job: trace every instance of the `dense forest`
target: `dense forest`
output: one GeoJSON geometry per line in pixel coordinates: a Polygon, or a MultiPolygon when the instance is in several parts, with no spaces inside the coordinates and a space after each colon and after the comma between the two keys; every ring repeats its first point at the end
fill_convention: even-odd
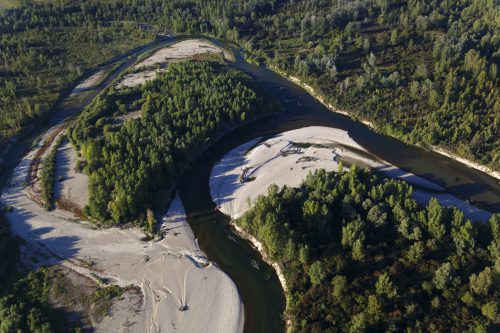
{"type": "MultiPolygon", "coordinates": [[[[233,41],[244,48],[248,58],[279,68],[313,86],[329,102],[375,124],[377,130],[414,144],[442,146],[460,155],[500,170],[500,98],[498,66],[500,59],[500,8],[495,0],[234,0],[148,0],[32,1],[0,0],[0,152],[8,139],[34,126],[49,115],[58,98],[91,68],[122,52],[153,40],[155,33],[202,33],[233,41]]],[[[334,173],[319,171],[308,176],[300,188],[272,188],[237,223],[264,243],[267,253],[283,267],[290,290],[287,308],[295,332],[427,331],[482,332],[499,330],[500,216],[494,215],[488,225],[473,225],[456,209],[445,209],[434,199],[424,208],[411,199],[412,189],[406,182],[379,179],[368,171],[355,169],[334,173]]],[[[110,225],[135,220],[152,231],[153,212],[165,202],[178,177],[223,130],[242,124],[276,108],[261,97],[245,76],[220,64],[188,61],[173,65],[157,79],[137,88],[118,91],[111,89],[98,96],[82,114],[67,135],[85,159],[84,170],[90,177],[90,201],[84,213],[97,223],[110,225]],[[141,118],[122,120],[129,112],[140,112],[141,118]]],[[[28,274],[18,269],[19,249],[0,215],[0,332],[72,330],[48,304],[49,273],[43,269],[28,274]]],[[[47,184],[44,196],[47,203],[52,201],[53,166],[49,160],[43,182],[47,184]]]]}
{"type": "Polygon", "coordinates": [[[303,79],[316,88],[336,107],[350,111],[356,116],[370,120],[381,131],[412,143],[442,146],[500,171],[500,97],[498,69],[500,44],[500,7],[492,1],[481,0],[463,1],[393,1],[389,0],[367,1],[318,1],[292,1],[267,20],[263,19],[257,29],[265,30],[246,42],[247,48],[267,62],[303,79]]]}
{"type": "Polygon", "coordinates": [[[136,219],[140,222],[145,221],[148,210],[163,208],[176,181],[190,163],[225,130],[244,123],[268,112],[277,111],[277,107],[269,100],[264,104],[262,94],[257,95],[246,76],[219,63],[202,61],[184,61],[169,66],[167,71],[154,80],[139,87],[122,91],[113,89],[100,95],[80,116],[70,132],[70,140],[81,152],[86,162],[85,171],[90,177],[90,201],[83,213],[97,221],[112,224],[136,219]],[[116,117],[126,115],[131,112],[141,113],[139,119],[126,119],[123,123],[116,117]]]}
{"type": "Polygon", "coordinates": [[[253,57],[301,78],[313,86],[336,106],[375,123],[378,130],[412,143],[445,147],[463,156],[500,170],[500,112],[498,63],[500,59],[499,7],[494,0],[371,0],[367,1],[355,0],[300,0],[201,1],[120,0],[116,1],[52,1],[32,3],[28,1],[18,9],[8,10],[0,14],[0,48],[3,60],[0,64],[0,128],[2,140],[17,132],[51,107],[58,93],[85,70],[115,53],[151,37],[151,32],[205,33],[233,41],[243,46],[253,57]]]}
{"type": "Polygon", "coordinates": [[[500,215],[494,215],[488,225],[473,224],[457,209],[445,209],[433,198],[426,207],[419,206],[412,198],[412,187],[405,182],[394,180],[381,180],[367,170],[359,170],[356,166],[345,172],[340,166],[338,173],[321,170],[309,175],[299,188],[270,186],[267,196],[260,196],[252,209],[237,221],[239,225],[262,241],[267,254],[282,267],[290,290],[287,308],[295,332],[423,332],[477,332],[498,331],[500,320],[498,301],[500,297],[499,271],[500,255],[500,215]]]}

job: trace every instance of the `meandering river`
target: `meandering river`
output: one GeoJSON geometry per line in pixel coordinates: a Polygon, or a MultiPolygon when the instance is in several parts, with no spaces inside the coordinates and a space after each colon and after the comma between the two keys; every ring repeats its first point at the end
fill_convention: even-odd
{"type": "MultiPolygon", "coordinates": [[[[366,126],[347,117],[330,111],[301,88],[265,67],[252,65],[243,60],[239,52],[235,52],[235,62],[230,65],[249,74],[257,84],[280,100],[284,107],[282,112],[274,116],[269,116],[223,136],[182,176],[178,188],[190,223],[203,251],[233,279],[238,287],[245,306],[245,332],[278,332],[284,330],[284,322],[282,316],[285,306],[285,298],[277,277],[273,269],[261,260],[259,253],[251,247],[248,242],[231,233],[229,226],[229,218],[217,211],[211,197],[208,183],[211,169],[215,162],[231,149],[253,138],[273,135],[284,131],[312,125],[335,127],[346,130],[353,139],[373,154],[401,168],[438,184],[445,188],[447,192],[492,212],[500,212],[500,185],[497,180],[477,170],[473,169],[444,156],[405,144],[395,139],[375,133],[366,126]]],[[[148,44],[111,60],[106,64],[119,64],[97,88],[76,104],[66,108],[61,102],[46,126],[37,128],[30,136],[21,140],[6,154],[0,185],[4,185],[18,161],[36,138],[47,129],[79,113],[94,97],[137,60],[139,56],[155,47],[171,43],[174,38],[168,38],[154,44],[148,44]]]]}

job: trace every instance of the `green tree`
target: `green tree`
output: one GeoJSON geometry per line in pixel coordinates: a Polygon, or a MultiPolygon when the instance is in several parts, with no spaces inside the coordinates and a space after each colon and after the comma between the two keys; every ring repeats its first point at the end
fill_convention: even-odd
{"type": "Polygon", "coordinates": [[[375,286],[377,295],[386,296],[386,297],[391,299],[396,297],[397,295],[397,290],[390,279],[389,275],[387,273],[383,273],[379,275],[379,276],[375,286]]]}
{"type": "Polygon", "coordinates": [[[453,277],[452,275],[452,271],[451,264],[448,262],[443,264],[434,272],[433,282],[437,289],[444,290],[451,282],[453,277]]]}
{"type": "Polygon", "coordinates": [[[485,269],[478,274],[472,274],[470,277],[470,283],[469,281],[470,288],[475,294],[480,295],[486,295],[489,291],[493,284],[496,277],[494,271],[490,267],[486,267],[485,269]]]}
{"type": "Polygon", "coordinates": [[[321,283],[325,278],[327,274],[327,272],[325,271],[323,263],[320,261],[316,261],[310,266],[309,273],[310,280],[313,285],[317,285],[321,283]]]}
{"type": "Polygon", "coordinates": [[[147,209],[146,218],[146,228],[148,233],[153,234],[155,228],[156,222],[156,220],[153,212],[151,209],[147,209]]]}
{"type": "Polygon", "coordinates": [[[341,275],[337,275],[332,279],[331,283],[333,288],[332,291],[332,295],[335,299],[340,300],[345,294],[347,290],[348,283],[347,282],[347,278],[341,275]]]}
{"type": "Polygon", "coordinates": [[[422,259],[424,252],[424,244],[421,242],[414,242],[409,248],[406,255],[406,259],[411,263],[417,263],[422,259]]]}
{"type": "Polygon", "coordinates": [[[444,209],[436,198],[432,198],[429,202],[427,209],[427,221],[426,219],[427,228],[432,237],[437,240],[441,240],[445,233],[446,229],[443,223],[444,217],[444,209]]]}
{"type": "Polygon", "coordinates": [[[498,322],[499,317],[497,313],[497,303],[493,302],[489,302],[481,307],[481,311],[484,316],[490,320],[494,322],[498,322]]]}

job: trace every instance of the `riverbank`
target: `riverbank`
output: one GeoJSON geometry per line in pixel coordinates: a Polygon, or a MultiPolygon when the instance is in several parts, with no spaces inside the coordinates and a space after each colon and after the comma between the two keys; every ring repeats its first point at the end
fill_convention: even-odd
{"type": "Polygon", "coordinates": [[[336,171],[342,161],[344,168],[354,164],[361,168],[366,167],[386,178],[402,180],[407,182],[419,190],[419,195],[414,197],[421,205],[426,205],[430,198],[435,197],[446,207],[457,206],[464,212],[466,217],[474,221],[487,221],[492,213],[476,207],[465,201],[446,193],[444,188],[428,180],[405,171],[371,154],[349,136],[348,132],[335,128],[316,126],[311,126],[283,132],[261,142],[260,138],[256,138],[238,146],[225,154],[214,166],[211,172],[209,181],[211,196],[221,212],[235,219],[240,217],[248,210],[259,195],[266,195],[268,187],[273,183],[280,188],[284,186],[295,187],[299,186],[309,173],[319,169],[324,169],[328,171],[336,171]]]}
{"type": "MultiPolygon", "coordinates": [[[[288,302],[290,295],[289,289],[287,285],[285,276],[279,264],[271,259],[268,255],[264,248],[263,244],[252,235],[239,226],[231,219],[231,224],[236,232],[241,238],[245,239],[250,242],[253,246],[261,255],[264,261],[268,264],[273,267],[277,275],[285,295],[286,300],[288,305],[288,302]]],[[[285,312],[285,332],[291,332],[292,324],[291,319],[287,317],[285,312]]]]}
{"type": "Polygon", "coordinates": [[[443,148],[442,148],[435,146],[431,146],[433,151],[437,153],[445,156],[465,165],[471,168],[473,168],[483,172],[494,178],[498,180],[500,180],[500,173],[499,171],[495,171],[492,169],[488,167],[459,156],[443,148]]]}
{"type": "MultiPolygon", "coordinates": [[[[318,169],[337,170],[342,160],[344,167],[354,163],[361,167],[366,166],[390,178],[407,181],[416,187],[413,191],[413,198],[424,206],[434,196],[446,207],[455,206],[464,212],[465,216],[475,221],[487,221],[492,214],[444,192],[444,189],[429,181],[380,160],[371,154],[349,136],[348,132],[335,128],[312,126],[284,132],[264,140],[259,137],[250,140],[232,149],[216,162],[210,173],[209,186],[212,201],[216,203],[218,210],[230,218],[236,234],[249,241],[262,257],[275,271],[288,303],[290,295],[283,269],[268,256],[262,243],[255,237],[239,226],[235,220],[239,218],[248,210],[259,195],[266,195],[268,187],[272,184],[293,187],[299,186],[306,177],[308,173],[318,169]],[[430,192],[424,191],[426,187],[430,192]]],[[[291,330],[290,318],[285,318],[287,331],[291,330]]]]}
{"type": "MultiPolygon", "coordinates": [[[[287,73],[273,65],[269,65],[268,68],[274,72],[296,84],[305,90],[319,102],[328,109],[336,113],[338,113],[359,121],[372,129],[376,129],[375,124],[365,119],[359,119],[350,112],[343,110],[336,109],[331,103],[328,103],[323,95],[319,93],[311,86],[307,84],[300,79],[287,73]]],[[[431,146],[431,150],[441,155],[445,156],[465,165],[480,171],[500,181],[500,172],[492,169],[487,166],[477,163],[473,161],[457,155],[443,148],[435,146],[431,146]]],[[[395,137],[396,139],[400,140],[399,138],[395,137]]]]}
{"type": "Polygon", "coordinates": [[[284,71],[274,66],[271,65],[267,67],[272,70],[272,71],[289,80],[295,84],[299,86],[305,90],[318,101],[324,106],[331,111],[337,113],[350,117],[361,122],[370,128],[375,130],[375,125],[371,122],[365,119],[361,119],[355,118],[353,114],[349,112],[344,110],[340,110],[336,108],[330,103],[327,102],[323,95],[319,94],[313,87],[307,84],[297,77],[290,75],[284,71]]]}

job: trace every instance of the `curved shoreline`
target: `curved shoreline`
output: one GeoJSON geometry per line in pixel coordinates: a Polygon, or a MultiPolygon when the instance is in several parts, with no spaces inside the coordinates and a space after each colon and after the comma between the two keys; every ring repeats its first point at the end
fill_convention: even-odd
{"type": "MultiPolygon", "coordinates": [[[[347,147],[350,139],[347,133],[329,127],[325,127],[326,132],[319,127],[306,127],[280,133],[264,141],[259,141],[260,138],[254,138],[225,153],[211,168],[209,182],[209,188],[211,199],[217,206],[216,210],[229,218],[228,223],[232,228],[234,233],[250,242],[259,253],[263,261],[272,266],[279,280],[287,305],[290,298],[290,291],[288,287],[284,272],[278,261],[274,261],[268,254],[263,243],[254,235],[239,225],[237,221],[250,207],[256,196],[266,194],[260,193],[260,189],[265,189],[273,183],[279,186],[297,186],[291,179],[304,179],[303,169],[310,170],[318,168],[324,168],[328,170],[336,170],[339,156],[355,159],[356,153],[350,154],[347,147]],[[340,145],[337,151],[333,152],[334,157],[325,154],[324,150],[330,151],[331,147],[304,147],[299,158],[293,153],[281,155],[286,152],[280,143],[284,143],[286,149],[292,142],[318,144],[335,141],[340,145]],[[306,165],[301,168],[295,167],[296,163],[307,157],[312,158],[314,165],[306,165]],[[283,179],[278,175],[286,173],[288,179],[283,179]],[[251,178],[248,182],[246,177],[251,178]]],[[[387,175],[392,178],[406,181],[414,185],[426,184],[426,180],[408,173],[401,174],[397,172],[393,172],[387,175]]],[[[482,211],[472,206],[462,206],[461,209],[467,217],[482,222],[483,218],[479,219],[482,211]]],[[[419,204],[426,204],[433,194],[418,190],[414,198],[419,204]]],[[[461,201],[446,194],[445,197],[437,197],[444,206],[451,204],[458,207],[461,201]]],[[[287,317],[286,306],[283,315],[286,332],[290,332],[293,324],[292,319],[287,317]]],[[[358,152],[358,163],[364,163],[363,155],[358,152]]],[[[358,146],[356,142],[351,142],[352,149],[358,146]]],[[[392,172],[398,168],[388,164],[392,172]]],[[[373,164],[371,168],[376,168],[378,164],[373,164]]]]}
{"type": "MultiPolygon", "coordinates": [[[[346,111],[337,110],[330,104],[326,104],[321,96],[314,91],[314,88],[306,84],[301,82],[299,78],[294,77],[290,77],[283,76],[286,74],[278,73],[286,78],[290,81],[300,86],[308,92],[312,96],[318,101],[332,111],[338,113],[345,115],[349,117],[354,117],[346,111]]],[[[268,259],[267,255],[261,244],[257,239],[240,228],[240,231],[237,230],[241,236],[251,242],[259,251],[266,262],[268,259]],[[255,242],[251,239],[252,237],[255,241],[255,242]],[[260,243],[261,248],[258,247],[260,243]],[[245,237],[246,234],[249,237],[245,237]]],[[[271,261],[267,263],[269,263],[275,270],[278,276],[280,283],[282,287],[285,292],[285,295],[288,301],[288,290],[286,285],[286,281],[280,266],[276,263],[271,261]]],[[[287,318],[286,320],[286,328],[288,332],[291,328],[291,324],[287,318]]],[[[373,123],[361,121],[366,125],[373,128],[373,123]]],[[[235,228],[236,230],[236,225],[233,223],[231,223],[235,228]]]]}
{"type": "MultiPolygon", "coordinates": [[[[294,83],[302,88],[324,106],[333,112],[347,116],[356,121],[359,121],[365,125],[372,129],[376,129],[376,126],[371,122],[367,120],[359,118],[355,118],[351,112],[337,109],[330,103],[326,102],[324,96],[319,93],[311,86],[307,84],[297,77],[290,75],[284,71],[273,65],[266,65],[266,67],[286,79],[294,83]]],[[[487,166],[478,163],[455,154],[444,148],[430,145],[431,151],[447,157],[466,166],[480,171],[500,181],[500,172],[494,170],[487,166]]],[[[407,144],[412,144],[393,136],[390,136],[407,144]]]]}
{"type": "Polygon", "coordinates": [[[484,165],[475,162],[455,154],[443,148],[436,146],[431,146],[431,150],[439,154],[447,157],[465,165],[471,168],[473,168],[482,172],[500,181],[500,171],[496,171],[484,165]]]}
{"type": "MultiPolygon", "coordinates": [[[[268,264],[273,267],[277,275],[285,295],[286,301],[288,304],[289,298],[289,289],[287,285],[286,279],[282,270],[278,263],[272,260],[268,255],[262,243],[255,237],[236,224],[232,218],[230,223],[236,232],[241,238],[245,239],[250,242],[253,246],[261,255],[263,260],[268,264]]],[[[292,324],[292,320],[287,316],[285,308],[284,318],[285,324],[285,332],[291,332],[292,324]]]]}
{"type": "MultiPolygon", "coordinates": [[[[190,226],[187,222],[184,210],[174,216],[164,217],[162,225],[177,229],[157,241],[146,241],[144,232],[136,228],[123,229],[111,228],[106,230],[89,229],[83,224],[75,223],[69,224],[72,215],[60,210],[46,212],[22,190],[24,175],[31,173],[33,157],[46,140],[42,139],[26,155],[22,155],[21,162],[14,167],[11,178],[0,196],[0,202],[12,207],[12,211],[7,214],[13,232],[29,242],[50,250],[48,259],[39,261],[38,266],[59,262],[74,270],[78,270],[91,277],[95,272],[121,286],[132,284],[137,285],[142,291],[145,301],[138,315],[143,319],[136,322],[140,327],[134,327],[139,333],[159,328],[163,330],[170,328],[170,319],[175,320],[176,325],[183,325],[185,331],[243,332],[244,326],[243,303],[235,283],[228,274],[206,258],[205,254],[199,248],[190,226]],[[181,308],[189,306],[190,313],[179,310],[178,301],[181,308]]],[[[57,120],[55,125],[42,133],[42,138],[50,135],[67,122],[65,117],[57,120]]],[[[99,92],[107,86],[95,87],[99,92]]],[[[180,207],[170,207],[168,214],[173,210],[180,207]]],[[[77,86],[87,83],[88,78],[77,86]]]]}

